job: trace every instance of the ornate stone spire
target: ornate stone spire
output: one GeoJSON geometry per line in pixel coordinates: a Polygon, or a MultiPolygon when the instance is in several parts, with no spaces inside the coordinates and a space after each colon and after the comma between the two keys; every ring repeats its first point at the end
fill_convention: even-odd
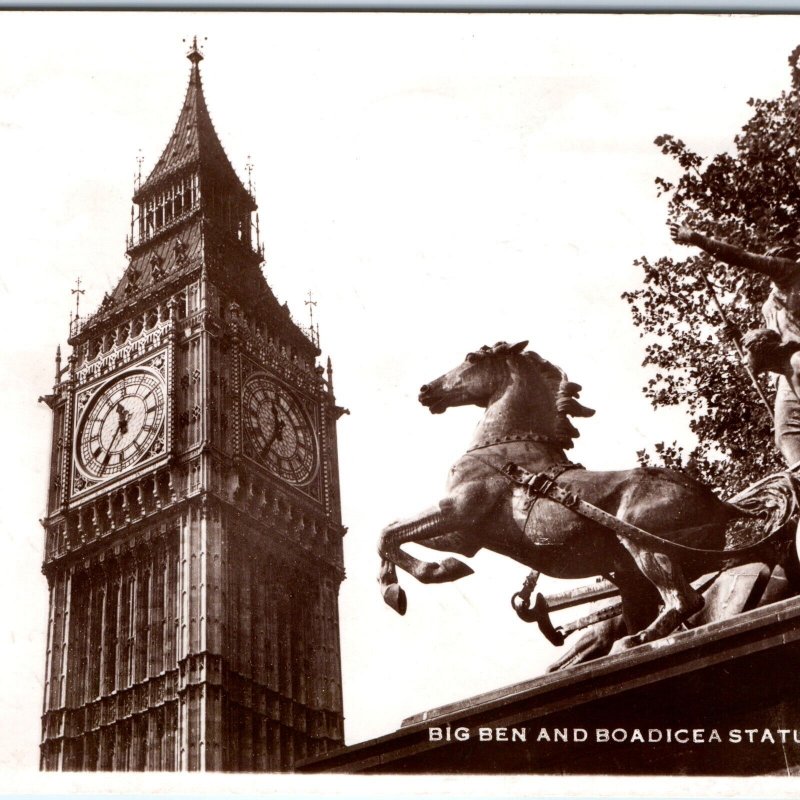
{"type": "MultiPolygon", "coordinates": [[[[214,128],[204,95],[199,63],[205,58],[198,48],[196,36],[186,56],[192,64],[186,95],[176,125],[164,151],[148,177],[137,190],[133,201],[141,204],[156,190],[169,182],[172,177],[193,167],[205,173],[213,172],[221,184],[219,188],[227,193],[233,192],[244,203],[250,196],[231,164],[214,128]]],[[[254,207],[254,203],[250,199],[249,206],[254,207]]]]}
{"type": "Polygon", "coordinates": [[[196,34],[193,38],[192,44],[187,54],[187,58],[192,62],[193,66],[197,67],[204,57],[198,47],[197,42],[197,38],[196,34]]]}

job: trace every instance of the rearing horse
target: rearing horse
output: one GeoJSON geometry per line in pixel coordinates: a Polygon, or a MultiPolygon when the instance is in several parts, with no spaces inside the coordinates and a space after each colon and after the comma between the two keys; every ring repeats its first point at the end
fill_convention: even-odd
{"type": "Polygon", "coordinates": [[[526,341],[511,346],[503,342],[468,354],[463,364],[421,388],[418,400],[435,415],[455,406],[476,405],[486,409],[468,449],[451,468],[445,496],[432,508],[410,520],[392,523],[383,530],[378,547],[382,562],[379,580],[386,603],[403,615],[407,600],[397,581],[396,565],[424,583],[450,582],[473,573],[459,558],[447,557],[439,563],[422,561],[402,550],[404,543],[417,542],[432,548],[471,556],[485,547],[553,577],[571,579],[603,575],[619,588],[628,636],[618,641],[614,649],[623,649],[667,635],[703,606],[703,598],[688,582],[709,566],[676,557],[669,547],[654,548],[593,521],[544,496],[532,503],[524,488],[511,483],[500,469],[510,461],[532,472],[559,472],[558,485],[605,511],[669,542],[723,551],[727,523],[742,512],[722,501],[709,488],[678,472],[660,468],[642,468],[620,471],[590,471],[572,466],[564,454],[578,434],[567,416],[591,416],[594,412],[577,402],[581,386],[569,381],[563,371],[534,352],[525,351],[526,341]]]}

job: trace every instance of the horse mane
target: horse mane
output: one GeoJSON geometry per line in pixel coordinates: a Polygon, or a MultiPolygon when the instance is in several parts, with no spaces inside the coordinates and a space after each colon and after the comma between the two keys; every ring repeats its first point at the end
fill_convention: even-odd
{"type": "Polygon", "coordinates": [[[581,385],[569,380],[565,371],[547,360],[534,351],[523,349],[528,345],[526,341],[513,345],[501,341],[491,347],[484,345],[478,351],[468,354],[467,359],[472,360],[485,357],[504,357],[518,355],[525,359],[539,374],[553,397],[556,409],[555,435],[562,441],[565,449],[572,448],[574,439],[580,436],[579,430],[570,422],[569,417],[590,417],[596,412],[577,401],[582,389],[581,385]]]}

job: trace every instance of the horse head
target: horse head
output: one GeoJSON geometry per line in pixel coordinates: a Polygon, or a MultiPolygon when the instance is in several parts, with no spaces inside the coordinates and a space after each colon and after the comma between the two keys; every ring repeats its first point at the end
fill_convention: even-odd
{"type": "Polygon", "coordinates": [[[444,412],[447,408],[466,405],[487,406],[492,398],[503,386],[507,379],[504,367],[504,359],[497,356],[517,355],[522,352],[529,342],[523,341],[513,345],[498,343],[493,347],[483,346],[478,351],[468,353],[460,365],[420,388],[419,402],[435,414],[444,412]]]}
{"type": "Polygon", "coordinates": [[[502,434],[502,427],[512,428],[519,432],[547,432],[570,448],[578,433],[566,416],[591,416],[595,412],[576,401],[582,386],[568,380],[564,371],[532,351],[525,351],[528,341],[523,341],[512,345],[505,342],[499,342],[492,347],[484,346],[477,351],[468,353],[463,363],[433,381],[422,386],[419,395],[419,402],[435,414],[444,412],[447,408],[466,405],[475,405],[487,409],[495,404],[504,406],[502,412],[492,423],[493,432],[502,434]]]}

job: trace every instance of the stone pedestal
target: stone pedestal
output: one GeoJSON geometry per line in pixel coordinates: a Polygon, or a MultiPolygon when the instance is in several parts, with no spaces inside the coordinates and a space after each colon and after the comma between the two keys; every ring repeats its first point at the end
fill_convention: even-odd
{"type": "Polygon", "coordinates": [[[306,772],[417,773],[615,774],[721,775],[739,776],[800,774],[800,598],[795,598],[680,634],[622,655],[609,657],[408,717],[396,732],[330,753],[323,758],[301,762],[297,769],[306,772]]]}

